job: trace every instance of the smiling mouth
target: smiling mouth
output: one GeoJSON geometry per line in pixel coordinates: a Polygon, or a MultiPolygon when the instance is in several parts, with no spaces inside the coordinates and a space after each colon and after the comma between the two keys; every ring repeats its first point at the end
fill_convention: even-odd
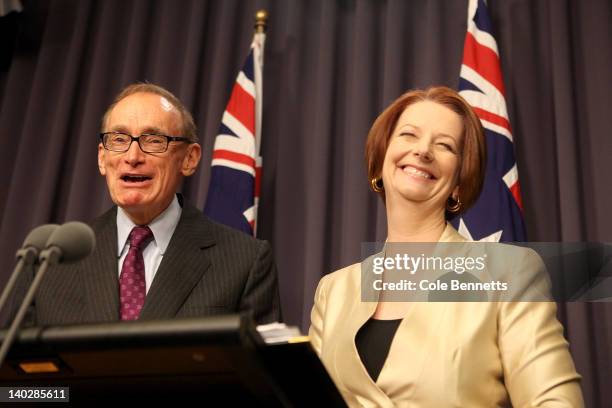
{"type": "Polygon", "coordinates": [[[409,165],[404,165],[406,166],[401,166],[402,171],[413,176],[419,177],[425,179],[431,180],[435,180],[437,178],[432,175],[432,174],[428,172],[414,167],[409,165]]]}
{"type": "Polygon", "coordinates": [[[125,182],[132,183],[136,183],[143,182],[149,180],[151,180],[151,177],[147,176],[137,175],[124,175],[119,178],[125,182]]]}

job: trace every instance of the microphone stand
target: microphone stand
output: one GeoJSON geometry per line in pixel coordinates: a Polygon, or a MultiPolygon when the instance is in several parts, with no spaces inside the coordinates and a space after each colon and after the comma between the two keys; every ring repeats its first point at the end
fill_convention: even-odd
{"type": "Polygon", "coordinates": [[[32,247],[21,248],[21,249],[17,251],[17,255],[18,261],[0,297],[0,311],[2,310],[7,300],[12,289],[16,283],[19,276],[23,270],[25,266],[33,265],[37,258],[38,252],[36,248],[32,247]]]}
{"type": "Polygon", "coordinates": [[[41,252],[40,257],[42,261],[41,265],[29,288],[5,337],[0,348],[0,367],[1,367],[17,332],[21,324],[39,286],[46,272],[50,265],[55,265],[60,261],[62,253],[61,249],[56,246],[51,246],[51,247],[41,252]]]}

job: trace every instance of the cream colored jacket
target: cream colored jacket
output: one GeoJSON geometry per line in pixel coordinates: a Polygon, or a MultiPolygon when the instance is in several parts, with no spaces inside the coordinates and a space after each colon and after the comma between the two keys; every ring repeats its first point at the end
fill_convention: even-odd
{"type": "MultiPolygon", "coordinates": [[[[374,314],[377,302],[361,302],[361,264],[354,264],[322,278],[316,292],[309,333],[312,344],[347,403],[350,407],[488,407],[584,407],[579,383],[580,377],[576,372],[561,325],[556,318],[556,304],[552,302],[415,302],[401,323],[392,342],[388,356],[375,384],[362,364],[355,345],[355,336],[364,323],[374,314]]],[[[448,225],[439,242],[458,242],[466,240],[448,225]]]]}

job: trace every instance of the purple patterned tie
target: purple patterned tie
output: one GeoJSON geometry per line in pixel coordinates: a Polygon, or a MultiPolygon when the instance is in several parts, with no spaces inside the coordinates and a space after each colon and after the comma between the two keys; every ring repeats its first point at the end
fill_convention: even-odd
{"type": "Polygon", "coordinates": [[[122,320],[137,320],[144,303],[146,292],[144,261],[142,251],[153,237],[152,231],[147,227],[140,227],[138,226],[133,228],[128,238],[130,245],[128,252],[124,260],[119,280],[120,286],[120,314],[122,320]]]}

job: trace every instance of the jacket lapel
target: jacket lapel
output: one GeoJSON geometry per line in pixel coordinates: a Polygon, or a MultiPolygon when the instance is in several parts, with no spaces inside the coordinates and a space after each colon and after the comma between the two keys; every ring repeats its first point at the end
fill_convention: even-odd
{"type": "Polygon", "coordinates": [[[87,307],[87,321],[97,322],[102,321],[116,321],[119,317],[119,302],[117,244],[116,211],[116,206],[94,222],[97,239],[94,251],[83,263],[83,269],[82,273],[87,307]]]}
{"type": "Polygon", "coordinates": [[[147,295],[144,306],[140,315],[140,320],[150,320],[167,319],[175,317],[177,313],[210,265],[210,260],[206,254],[205,249],[215,244],[214,240],[211,236],[200,211],[193,207],[186,205],[183,209],[181,217],[147,295]]]}
{"type": "Polygon", "coordinates": [[[373,275],[369,273],[364,274],[362,282],[362,272],[372,270],[372,260],[377,254],[354,266],[357,270],[350,274],[352,281],[345,300],[351,302],[350,313],[351,319],[345,319],[345,329],[337,331],[344,336],[349,336],[349,339],[339,339],[335,353],[335,364],[338,372],[351,373],[350,377],[346,377],[343,385],[349,390],[362,405],[368,406],[368,403],[375,402],[378,407],[389,407],[393,406],[390,399],[371,378],[360,358],[356,347],[355,340],[358,331],[372,316],[376,310],[378,294],[372,290],[373,275]],[[367,398],[360,397],[367,388],[368,394],[367,398]],[[342,347],[341,345],[349,343],[351,347],[342,347]],[[368,388],[363,386],[369,384],[368,388]]]}
{"type": "MultiPolygon", "coordinates": [[[[428,302],[423,299],[413,303],[409,311],[402,321],[391,343],[388,355],[379,375],[377,385],[387,395],[408,397],[414,393],[415,387],[426,368],[437,337],[445,335],[444,329],[441,325],[448,310],[448,302],[428,302]]],[[[448,223],[439,240],[440,243],[462,242],[466,240],[448,223]]],[[[447,252],[449,247],[443,247],[447,252]]]]}
{"type": "Polygon", "coordinates": [[[415,386],[420,383],[420,378],[427,369],[428,363],[438,337],[446,334],[442,326],[448,307],[448,303],[434,302],[415,302],[406,316],[400,324],[390,346],[389,353],[378,378],[377,385],[386,395],[393,396],[411,397],[415,391],[415,386]]]}

